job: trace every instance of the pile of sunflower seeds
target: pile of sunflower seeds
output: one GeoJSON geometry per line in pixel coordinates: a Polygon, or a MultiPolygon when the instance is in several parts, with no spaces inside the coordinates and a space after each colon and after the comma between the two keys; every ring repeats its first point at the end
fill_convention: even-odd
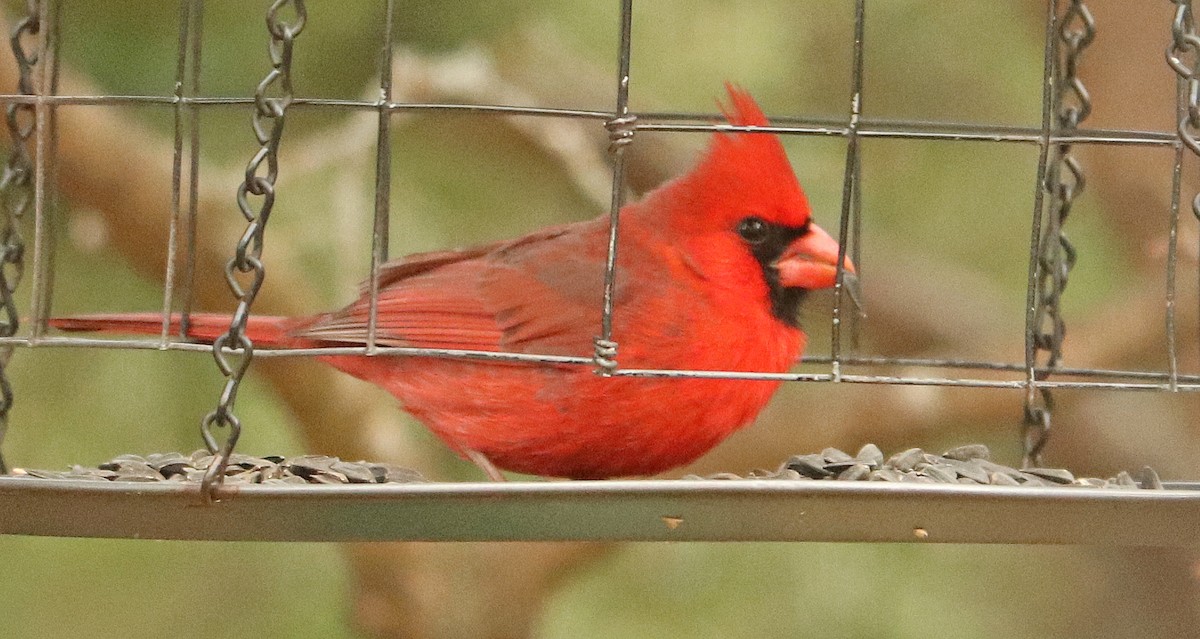
{"type": "MultiPolygon", "coordinates": [[[[775,471],[759,470],[744,476],[726,472],[709,475],[707,479],[760,479],[870,481],[1016,486],[1075,486],[1126,489],[1162,489],[1162,484],[1154,470],[1145,466],[1135,477],[1124,470],[1110,479],[1075,477],[1069,470],[1057,468],[1013,468],[993,462],[988,447],[978,444],[955,447],[937,456],[914,447],[886,458],[878,446],[867,443],[854,456],[832,447],[815,454],[792,456],[775,471]]],[[[231,484],[370,484],[426,482],[425,478],[413,469],[383,463],[343,461],[336,457],[315,455],[255,457],[234,453],[225,471],[225,482],[231,484]]],[[[47,479],[152,482],[200,482],[214,458],[207,450],[199,450],[187,456],[177,453],[119,456],[94,468],[75,465],[65,472],[14,468],[11,475],[47,479]]],[[[694,474],[683,479],[703,479],[694,474]]]]}
{"type": "MultiPolygon", "coordinates": [[[[411,469],[383,463],[343,461],[336,457],[308,455],[287,458],[280,456],[255,457],[234,453],[225,471],[225,484],[360,484],[409,483],[426,481],[420,473],[411,469]]],[[[31,469],[13,469],[12,475],[48,479],[151,482],[159,481],[182,482],[200,482],[214,458],[207,450],[199,450],[188,456],[178,453],[162,453],[145,455],[122,455],[93,469],[76,465],[67,471],[51,471],[31,469]]]]}
{"type": "MultiPolygon", "coordinates": [[[[878,445],[866,444],[854,456],[836,448],[827,448],[816,454],[792,456],[775,471],[755,470],[745,477],[730,473],[720,473],[706,477],[710,479],[762,479],[872,481],[1012,486],[1073,486],[1126,489],[1163,489],[1156,471],[1146,466],[1135,477],[1124,471],[1109,479],[1077,478],[1069,470],[1057,468],[1013,468],[993,462],[989,450],[985,445],[975,444],[955,447],[939,455],[928,453],[919,448],[911,448],[886,458],[878,445]]],[[[693,474],[684,479],[702,479],[693,474]]]]}

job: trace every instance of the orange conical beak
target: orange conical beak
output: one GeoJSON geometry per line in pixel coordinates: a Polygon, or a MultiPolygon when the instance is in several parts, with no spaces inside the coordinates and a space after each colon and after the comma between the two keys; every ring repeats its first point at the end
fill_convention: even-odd
{"type": "MultiPolygon", "coordinates": [[[[793,241],[772,265],[778,271],[780,284],[785,287],[810,289],[829,288],[836,284],[839,243],[824,230],[812,223],[809,232],[793,241]]],[[[847,257],[844,262],[844,270],[851,275],[855,274],[855,267],[847,257]]]]}

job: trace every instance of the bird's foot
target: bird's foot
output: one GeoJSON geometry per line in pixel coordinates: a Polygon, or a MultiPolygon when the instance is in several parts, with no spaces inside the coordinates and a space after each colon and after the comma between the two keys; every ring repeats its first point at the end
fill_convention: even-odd
{"type": "Polygon", "coordinates": [[[465,450],[466,457],[479,468],[485,472],[491,481],[501,482],[508,481],[502,473],[487,457],[478,451],[470,450],[465,450]]]}

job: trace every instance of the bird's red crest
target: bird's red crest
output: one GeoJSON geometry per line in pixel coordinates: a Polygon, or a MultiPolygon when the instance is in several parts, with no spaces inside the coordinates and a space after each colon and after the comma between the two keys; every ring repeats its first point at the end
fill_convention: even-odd
{"type": "Polygon", "coordinates": [[[737,126],[769,126],[769,122],[761,109],[749,93],[737,86],[727,82],[725,86],[731,102],[732,111],[719,103],[722,112],[730,124],[737,126]]]}
{"type": "MultiPolygon", "coordinates": [[[[691,192],[683,200],[702,205],[705,211],[677,212],[683,218],[675,221],[681,225],[694,227],[700,220],[730,227],[740,218],[751,215],[788,226],[799,226],[807,222],[810,215],[809,205],[777,135],[766,133],[734,132],[719,132],[714,134],[705,155],[693,171],[682,178],[676,187],[691,192]]],[[[769,126],[769,121],[754,99],[742,88],[726,83],[729,103],[719,105],[728,122],[735,126],[769,126]]]]}

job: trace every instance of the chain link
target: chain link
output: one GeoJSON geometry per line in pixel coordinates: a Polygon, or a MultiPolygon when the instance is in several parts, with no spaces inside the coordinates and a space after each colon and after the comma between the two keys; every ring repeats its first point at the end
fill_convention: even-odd
{"type": "MultiPolygon", "coordinates": [[[[1200,156],[1200,78],[1197,73],[1197,64],[1200,60],[1200,35],[1197,34],[1190,0],[1173,0],[1176,10],[1172,26],[1172,41],[1166,51],[1167,62],[1184,84],[1187,99],[1186,110],[1181,116],[1177,127],[1178,137],[1193,154],[1200,156]]],[[[1200,193],[1196,194],[1192,201],[1192,213],[1200,220],[1200,193]]]]}
{"type": "Polygon", "coordinates": [[[267,11],[266,22],[271,39],[268,47],[272,68],[256,88],[252,127],[260,148],[247,165],[244,180],[237,192],[238,207],[248,224],[225,268],[226,280],[238,303],[228,330],[213,342],[213,356],[226,381],[216,408],[201,421],[201,434],[214,459],[206,471],[201,486],[201,494],[206,502],[213,502],[216,489],[222,484],[227,465],[241,432],[241,422],[233,411],[241,381],[253,357],[253,343],[245,332],[252,305],[265,279],[265,269],[262,260],[264,233],[275,199],[274,187],[278,173],[278,150],[283,131],[286,111],[293,99],[291,72],[293,46],[306,21],[304,0],[275,0],[267,11]],[[217,429],[228,429],[223,441],[216,434],[217,429]],[[290,19],[284,15],[288,9],[294,14],[290,19]]]}
{"type": "MultiPolygon", "coordinates": [[[[0,179],[0,204],[4,217],[0,231],[0,337],[13,337],[18,331],[19,319],[14,296],[23,276],[25,246],[20,227],[33,199],[33,168],[27,145],[36,128],[35,105],[30,103],[10,103],[6,109],[6,122],[11,142],[10,154],[0,179]]],[[[41,32],[40,0],[27,0],[25,17],[16,23],[10,35],[10,45],[16,61],[19,75],[18,90],[22,95],[33,95],[35,91],[33,78],[34,68],[40,57],[40,43],[28,48],[41,32]]],[[[8,415],[14,400],[13,390],[5,370],[14,350],[12,345],[0,348],[0,446],[7,431],[8,415]]],[[[0,448],[0,474],[7,473],[7,466],[0,448]]]]}
{"type": "MultiPolygon", "coordinates": [[[[1077,251],[1062,230],[1075,202],[1087,184],[1082,168],[1069,143],[1059,143],[1054,149],[1043,187],[1048,196],[1048,210],[1038,246],[1037,293],[1033,329],[1035,380],[1045,380],[1061,362],[1065,325],[1060,304],[1071,271],[1077,259],[1077,251]]],[[[1054,69],[1054,103],[1057,108],[1056,129],[1059,133],[1075,131],[1091,112],[1091,97],[1078,74],[1082,54],[1094,39],[1096,31],[1093,15],[1082,0],[1072,0],[1060,21],[1057,36],[1060,42],[1054,69]]],[[[1050,389],[1030,387],[1026,398],[1022,431],[1025,467],[1041,466],[1042,453],[1048,441],[1054,404],[1050,389]]]]}

